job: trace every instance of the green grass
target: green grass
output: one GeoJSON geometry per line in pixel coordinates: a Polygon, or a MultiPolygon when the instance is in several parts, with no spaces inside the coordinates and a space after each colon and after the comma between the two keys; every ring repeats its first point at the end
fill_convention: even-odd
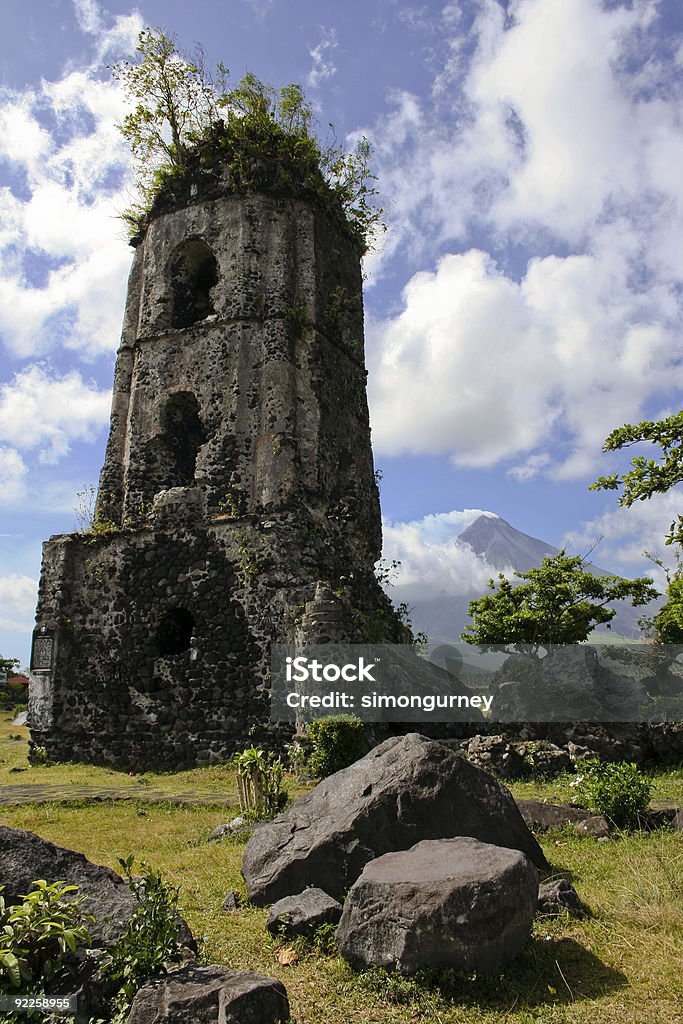
{"type": "MultiPolygon", "coordinates": [[[[116,869],[119,858],[134,853],[181,887],[181,909],[196,936],[203,937],[202,956],[208,961],[225,963],[234,968],[253,969],[281,979],[288,989],[294,1024],[413,1024],[420,1021],[448,1024],[677,1024],[683,1019],[683,835],[670,832],[624,835],[607,842],[578,837],[568,830],[539,836],[555,876],[568,876],[591,911],[584,919],[539,920],[525,952],[495,979],[474,978],[447,972],[407,980],[378,971],[356,974],[337,956],[326,956],[297,944],[297,961],[287,967],[277,961],[284,944],[270,939],[264,929],[267,910],[245,906],[231,915],[221,909],[226,891],[233,888],[246,896],[240,870],[243,844],[233,839],[214,844],[207,841],[212,829],[234,812],[225,808],[106,802],[73,807],[62,803],[0,807],[0,822],[30,830],[116,869]]],[[[156,789],[162,779],[171,790],[201,790],[214,784],[211,768],[169,775],[149,775],[156,789]]],[[[129,778],[104,770],[71,765],[31,769],[33,781],[49,777],[52,785],[100,772],[108,780],[129,778]]],[[[663,800],[675,800],[683,782],[680,770],[656,776],[657,795],[663,800]]],[[[536,785],[534,796],[551,798],[558,784],[536,785]]],[[[8,775],[12,783],[27,779],[24,773],[8,775]]],[[[234,782],[227,778],[221,784],[227,792],[234,782]]]]}

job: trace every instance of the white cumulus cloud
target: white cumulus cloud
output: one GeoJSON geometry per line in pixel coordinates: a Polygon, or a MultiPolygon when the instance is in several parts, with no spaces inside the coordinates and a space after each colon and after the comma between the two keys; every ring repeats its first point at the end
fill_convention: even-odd
{"type": "Polygon", "coordinates": [[[37,597],[38,581],[28,576],[16,572],[5,576],[0,576],[0,607],[2,611],[0,615],[0,629],[28,633],[32,630],[37,597]]]}
{"type": "Polygon", "coordinates": [[[98,390],[95,385],[86,383],[76,371],[52,378],[42,367],[34,365],[17,374],[12,382],[0,386],[0,440],[20,450],[38,449],[41,462],[54,463],[68,453],[72,440],[91,441],[108,421],[111,398],[110,392],[98,390]]]}
{"type": "Polygon", "coordinates": [[[22,499],[26,493],[26,480],[28,473],[28,468],[17,450],[0,444],[0,505],[12,505],[22,499]]]}
{"type": "MultiPolygon", "coordinates": [[[[395,560],[400,562],[394,584],[398,595],[405,591],[413,601],[425,597],[433,598],[441,593],[451,596],[466,596],[483,592],[494,570],[466,544],[458,542],[458,535],[482,515],[494,515],[482,510],[466,509],[428,515],[422,519],[408,522],[383,522],[383,560],[387,565],[395,560]]],[[[390,589],[390,596],[397,596],[390,589]]]]}
{"type": "Polygon", "coordinates": [[[402,309],[369,326],[373,433],[378,448],[390,454],[448,452],[459,466],[489,467],[515,459],[510,475],[523,480],[542,473],[556,479],[577,479],[599,468],[601,443],[615,425],[644,418],[652,404],[671,401],[683,352],[683,265],[679,254],[683,229],[683,180],[677,170],[683,157],[683,123],[680,117],[681,85],[670,64],[652,59],[643,38],[658,22],[656,4],[604,5],[597,0],[519,0],[508,13],[494,0],[481,0],[466,53],[457,5],[450,5],[442,26],[451,46],[429,102],[404,93],[391,95],[392,111],[370,130],[384,191],[391,197],[389,234],[382,251],[367,264],[378,276],[396,254],[412,267],[431,267],[414,272],[404,289],[402,309]],[[540,252],[524,266],[509,259],[511,243],[521,252],[540,252]],[[487,243],[471,246],[473,235],[487,243]]]}

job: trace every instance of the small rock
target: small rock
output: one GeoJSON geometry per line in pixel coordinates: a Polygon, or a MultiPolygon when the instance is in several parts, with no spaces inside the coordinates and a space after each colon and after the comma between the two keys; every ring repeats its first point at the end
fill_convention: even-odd
{"type": "Polygon", "coordinates": [[[608,822],[603,816],[597,815],[592,815],[577,823],[576,828],[579,833],[583,835],[591,836],[597,839],[605,839],[609,838],[610,830],[608,822]]]}
{"type": "Polygon", "coordinates": [[[311,887],[295,896],[290,896],[279,900],[272,906],[266,924],[267,930],[274,935],[283,935],[288,938],[297,935],[309,935],[324,924],[338,925],[342,912],[341,904],[319,888],[311,887]]]}
{"type": "Polygon", "coordinates": [[[289,1020],[290,1012],[286,990],[280,981],[249,971],[239,971],[216,965],[199,967],[192,965],[182,968],[155,982],[143,986],[134,997],[127,1024],[217,1024],[228,1021],[232,1024],[272,1024],[289,1020]]]}
{"type": "Polygon", "coordinates": [[[540,801],[518,799],[517,804],[528,827],[537,831],[542,831],[558,829],[567,823],[577,825],[582,821],[593,816],[590,810],[573,805],[559,804],[547,804],[540,801]]]}
{"type": "Polygon", "coordinates": [[[223,902],[223,909],[227,912],[235,912],[241,907],[241,899],[240,894],[233,890],[229,890],[223,902]]]}
{"type": "Polygon", "coordinates": [[[562,913],[579,914],[583,911],[583,906],[576,890],[566,879],[562,878],[542,883],[539,887],[538,895],[537,912],[545,916],[556,916],[562,913]]]}
{"type": "Polygon", "coordinates": [[[238,816],[228,822],[220,824],[213,830],[207,841],[211,842],[216,842],[220,841],[226,837],[236,835],[246,830],[250,830],[254,827],[243,816],[238,816]]]}

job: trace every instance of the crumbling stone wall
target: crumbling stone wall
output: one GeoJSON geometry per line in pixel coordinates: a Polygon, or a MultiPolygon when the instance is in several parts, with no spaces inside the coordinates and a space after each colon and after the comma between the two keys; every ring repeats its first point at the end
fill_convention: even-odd
{"type": "Polygon", "coordinates": [[[269,645],[318,638],[320,621],[331,623],[334,639],[401,642],[405,634],[372,570],[381,549],[381,522],[371,449],[364,360],[362,291],[358,253],[349,234],[312,201],[272,195],[201,195],[156,217],[135,251],[115,376],[110,435],[98,495],[96,533],[55,536],[45,543],[38,606],[31,706],[32,739],[54,759],[83,759],[125,767],[171,768],[222,760],[251,742],[281,743],[286,732],[269,724],[269,645]]]}

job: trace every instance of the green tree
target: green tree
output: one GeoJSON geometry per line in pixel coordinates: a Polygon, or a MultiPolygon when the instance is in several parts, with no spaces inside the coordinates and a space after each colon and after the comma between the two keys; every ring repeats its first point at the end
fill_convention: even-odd
{"type": "Polygon", "coordinates": [[[186,181],[212,175],[219,165],[228,168],[231,188],[244,191],[267,188],[314,194],[334,212],[338,212],[364,252],[375,229],[381,225],[382,210],[374,203],[377,194],[369,168],[369,143],[363,137],[349,153],[339,145],[321,145],[315,134],[312,109],[297,83],[274,89],[249,72],[235,88],[229,88],[229,69],[218,63],[215,78],[207,70],[200,47],[190,57],[181,53],[175,37],[157,29],[145,28],[140,34],[135,57],[112,66],[112,74],[120,82],[132,107],[119,126],[135,157],[137,200],[124,216],[136,234],[144,228],[149,211],[159,195],[186,181]]]}
{"type": "Polygon", "coordinates": [[[151,174],[162,164],[180,168],[185,167],[195,142],[220,119],[216,93],[205,69],[202,50],[198,48],[192,57],[180,53],[175,35],[168,35],[161,30],[146,27],[139,34],[135,58],[117,63],[111,67],[113,77],[122,84],[126,99],[134,105],[119,126],[136,159],[140,185],[145,188],[151,174]]]}
{"type": "Polygon", "coordinates": [[[652,618],[642,618],[639,622],[644,633],[657,644],[683,644],[683,564],[677,551],[676,568],[672,571],[665,565],[661,559],[649,552],[644,553],[664,571],[667,582],[666,595],[668,599],[665,603],[652,618]]]}
{"type": "Polygon", "coordinates": [[[497,584],[492,578],[488,585],[491,593],[469,603],[469,614],[473,621],[461,635],[467,643],[488,647],[499,645],[529,646],[534,650],[584,641],[594,626],[609,623],[617,612],[607,606],[614,601],[630,598],[635,606],[644,605],[658,594],[649,578],[631,580],[609,576],[597,576],[587,571],[581,556],[568,556],[561,552],[555,556],[543,558],[542,566],[514,575],[527,582],[516,584],[499,573],[497,584]]]}
{"type": "Polygon", "coordinates": [[[19,659],[15,658],[4,658],[0,656],[0,676],[4,675],[9,678],[16,674],[15,670],[19,667],[20,663],[19,659]]]}
{"type": "MultiPolygon", "coordinates": [[[[661,452],[657,459],[639,455],[632,458],[631,469],[622,475],[616,474],[601,477],[589,487],[593,490],[623,490],[619,500],[620,506],[629,507],[637,500],[647,500],[657,493],[665,493],[683,481],[683,411],[657,421],[643,421],[637,425],[627,424],[612,431],[603,444],[603,451],[620,450],[641,442],[648,442],[659,447],[661,452]]],[[[671,573],[660,559],[644,552],[665,571],[667,582],[666,596],[668,600],[654,617],[643,622],[656,643],[683,643],[683,567],[677,554],[677,568],[671,573]]],[[[678,515],[671,524],[664,541],[668,545],[683,545],[683,516],[678,515]]]]}
{"type": "MultiPolygon", "coordinates": [[[[631,507],[635,501],[648,499],[657,493],[664,493],[683,481],[683,411],[658,421],[643,421],[636,425],[627,424],[612,431],[603,443],[603,451],[614,451],[624,449],[641,442],[647,442],[659,446],[662,454],[656,459],[639,455],[631,459],[631,469],[622,475],[616,474],[601,477],[589,487],[593,490],[617,490],[623,488],[619,501],[620,506],[631,507]]],[[[667,544],[683,544],[683,516],[679,515],[670,527],[666,540],[667,544]]]]}

